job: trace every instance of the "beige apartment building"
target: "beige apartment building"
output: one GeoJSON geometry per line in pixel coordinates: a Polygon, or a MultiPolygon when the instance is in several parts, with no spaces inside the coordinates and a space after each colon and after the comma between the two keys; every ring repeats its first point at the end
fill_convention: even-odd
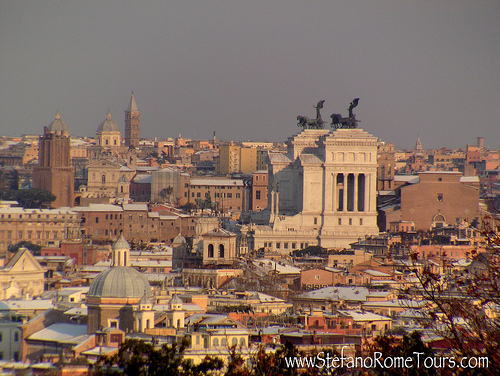
{"type": "Polygon", "coordinates": [[[257,148],[247,148],[236,145],[221,145],[219,148],[219,156],[216,163],[216,170],[217,174],[249,173],[251,173],[257,170],[257,148]]]}
{"type": "Polygon", "coordinates": [[[192,178],[188,184],[187,191],[184,192],[184,196],[188,198],[188,202],[191,203],[196,204],[196,199],[200,199],[205,200],[207,194],[210,195],[211,201],[217,203],[218,210],[225,212],[232,211],[239,211],[243,210],[244,196],[246,192],[241,179],[215,178],[192,178]]]}
{"type": "Polygon", "coordinates": [[[68,239],[75,239],[79,238],[80,231],[79,230],[80,226],[77,213],[68,209],[28,209],[8,206],[10,207],[0,207],[0,253],[5,254],[9,245],[17,243],[21,241],[26,241],[43,246],[47,246],[52,242],[68,239]]]}

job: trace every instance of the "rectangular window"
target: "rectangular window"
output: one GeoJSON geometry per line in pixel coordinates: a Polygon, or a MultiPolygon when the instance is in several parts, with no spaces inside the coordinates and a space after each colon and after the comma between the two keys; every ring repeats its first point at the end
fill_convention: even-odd
{"type": "Polygon", "coordinates": [[[284,244],[284,248],[287,249],[288,249],[288,244],[286,241],[284,244]]]}
{"type": "Polygon", "coordinates": [[[359,225],[363,225],[363,220],[361,217],[359,220],[359,225]]]}
{"type": "Polygon", "coordinates": [[[236,198],[240,198],[240,193],[236,193],[236,198]]]}
{"type": "Polygon", "coordinates": [[[15,342],[19,341],[19,332],[17,331],[15,332],[14,333],[14,340],[15,342]]]}
{"type": "Polygon", "coordinates": [[[342,220],[340,217],[338,220],[338,225],[342,225],[342,220]]]}
{"type": "Polygon", "coordinates": [[[276,248],[279,249],[281,248],[281,243],[279,242],[276,243],[276,248]]]}
{"type": "Polygon", "coordinates": [[[256,192],[256,198],[257,200],[261,199],[261,192],[262,191],[258,190],[256,192]]]}
{"type": "Polygon", "coordinates": [[[19,231],[19,239],[22,239],[23,235],[23,231],[19,231]]]}
{"type": "Polygon", "coordinates": [[[199,192],[197,192],[196,197],[199,198],[201,197],[201,193],[199,192]]]}
{"type": "Polygon", "coordinates": [[[349,218],[349,225],[352,225],[352,218],[349,218]]]}
{"type": "Polygon", "coordinates": [[[232,198],[232,193],[227,193],[227,197],[230,198],[232,198]]]}
{"type": "Polygon", "coordinates": [[[108,218],[108,214],[106,214],[105,218],[106,216],[106,220],[110,219],[108,218]]]}
{"type": "Polygon", "coordinates": [[[99,223],[99,217],[96,217],[95,223],[97,223],[95,224],[99,223]]]}

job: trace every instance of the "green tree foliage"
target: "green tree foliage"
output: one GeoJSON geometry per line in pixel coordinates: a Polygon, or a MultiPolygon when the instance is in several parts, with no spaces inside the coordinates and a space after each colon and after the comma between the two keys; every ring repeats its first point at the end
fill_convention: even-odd
{"type": "Polygon", "coordinates": [[[17,170],[13,169],[8,174],[8,180],[9,188],[10,190],[17,191],[19,188],[19,173],[17,170]]]}
{"type": "Polygon", "coordinates": [[[291,256],[294,257],[304,257],[308,255],[310,256],[314,256],[327,255],[328,253],[327,249],[324,248],[318,245],[314,245],[316,246],[309,246],[303,249],[299,250],[295,250],[291,252],[291,256]]]}
{"type": "Polygon", "coordinates": [[[17,243],[9,245],[8,247],[8,251],[12,253],[16,253],[19,249],[20,248],[26,248],[32,252],[34,256],[39,256],[42,247],[40,245],[34,244],[28,241],[21,241],[17,243]]]}
{"type": "Polygon", "coordinates": [[[127,339],[120,347],[118,353],[111,357],[100,357],[94,366],[94,376],[112,375],[143,376],[164,376],[168,375],[177,376],[206,376],[217,375],[219,370],[223,368],[223,362],[220,358],[206,357],[199,365],[194,365],[192,361],[184,359],[184,353],[189,344],[186,340],[179,344],[167,345],[162,345],[161,348],[156,348],[153,344],[133,339],[127,339]]]}
{"type": "Polygon", "coordinates": [[[38,188],[33,188],[29,189],[25,189],[15,190],[8,189],[0,190],[0,200],[11,200],[18,201],[22,207],[27,208],[40,208],[45,206],[49,206],[51,202],[55,201],[56,198],[57,197],[50,192],[44,189],[38,188]]]}
{"type": "Polygon", "coordinates": [[[423,362],[417,368],[416,353],[420,354],[421,359],[432,357],[436,354],[431,347],[423,343],[420,332],[414,331],[408,336],[404,335],[402,338],[391,336],[382,336],[376,337],[373,343],[369,344],[367,352],[369,356],[374,356],[374,353],[378,352],[382,354],[382,365],[385,358],[392,358],[401,357],[406,358],[410,357],[415,359],[414,363],[414,367],[408,368],[400,368],[382,369],[377,367],[370,370],[372,375],[383,375],[388,374],[396,376],[400,375],[404,376],[436,375],[437,368],[425,368],[423,362]]]}
{"type": "Polygon", "coordinates": [[[186,212],[189,213],[193,212],[197,207],[197,205],[193,203],[186,203],[186,204],[181,206],[180,208],[186,212]]]}

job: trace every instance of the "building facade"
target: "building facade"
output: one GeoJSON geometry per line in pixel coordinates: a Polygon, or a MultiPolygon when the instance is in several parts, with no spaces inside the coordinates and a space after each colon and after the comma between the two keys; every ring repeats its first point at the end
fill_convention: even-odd
{"type": "Polygon", "coordinates": [[[0,210],[0,254],[7,253],[8,246],[15,244],[21,241],[28,241],[37,245],[46,246],[67,239],[79,239],[80,225],[77,213],[70,210],[60,209],[25,209],[17,207],[2,207],[0,210]]]}
{"type": "Polygon", "coordinates": [[[268,208],[254,217],[254,221],[265,226],[253,226],[253,240],[254,248],[261,248],[266,244],[267,248],[286,253],[292,250],[284,244],[300,243],[325,247],[345,247],[365,235],[378,233],[376,205],[377,181],[377,139],[361,129],[339,129],[331,131],[326,129],[307,129],[288,139],[287,144],[288,150],[286,154],[278,153],[269,153],[268,208]]]}

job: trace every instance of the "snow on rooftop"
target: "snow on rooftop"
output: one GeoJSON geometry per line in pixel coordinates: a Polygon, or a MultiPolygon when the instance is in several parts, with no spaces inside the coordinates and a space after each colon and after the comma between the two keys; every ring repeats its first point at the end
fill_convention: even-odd
{"type": "Polygon", "coordinates": [[[276,270],[278,273],[283,274],[299,274],[301,270],[302,269],[289,265],[283,265],[272,260],[266,259],[259,259],[253,261],[253,264],[258,267],[264,267],[268,269],[276,270]]]}
{"type": "Polygon", "coordinates": [[[87,325],[83,325],[62,323],[56,323],[35,333],[28,337],[29,340],[52,341],[56,342],[61,341],[66,341],[71,339],[74,337],[82,336],[87,334],[87,325]]]}
{"type": "Polygon", "coordinates": [[[376,314],[371,312],[354,310],[339,310],[339,312],[344,314],[353,318],[353,320],[358,322],[361,321],[380,321],[393,320],[389,317],[388,317],[376,314]]]}
{"type": "Polygon", "coordinates": [[[319,300],[330,300],[337,301],[341,300],[356,301],[361,301],[365,302],[369,294],[369,290],[364,287],[356,287],[358,286],[348,287],[335,286],[333,287],[326,287],[319,289],[311,291],[298,295],[298,298],[306,299],[319,300]]]}

